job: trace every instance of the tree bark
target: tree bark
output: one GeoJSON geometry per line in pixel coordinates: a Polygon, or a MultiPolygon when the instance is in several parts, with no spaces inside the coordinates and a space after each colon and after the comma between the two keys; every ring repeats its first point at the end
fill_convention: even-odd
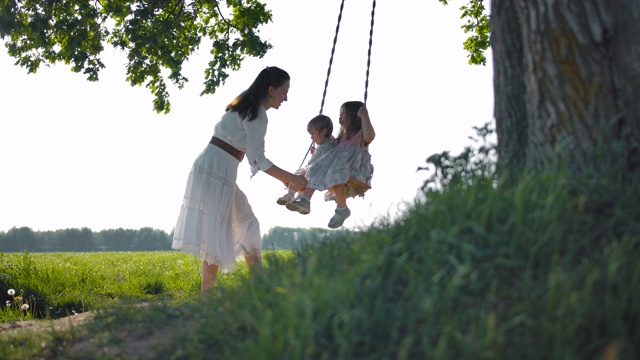
{"type": "Polygon", "coordinates": [[[525,164],[525,147],[522,145],[527,143],[527,121],[526,112],[522,33],[518,21],[514,21],[518,16],[515,6],[511,6],[512,0],[492,0],[491,30],[491,41],[494,63],[494,115],[498,140],[499,171],[506,171],[510,179],[515,179],[525,164]]]}
{"type": "Polygon", "coordinates": [[[580,172],[601,165],[621,165],[618,170],[626,172],[638,169],[638,141],[640,134],[640,36],[640,2],[636,0],[494,0],[492,4],[492,46],[494,54],[495,117],[499,146],[499,165],[504,168],[540,170],[560,156],[565,160],[567,168],[574,172],[580,172]]]}

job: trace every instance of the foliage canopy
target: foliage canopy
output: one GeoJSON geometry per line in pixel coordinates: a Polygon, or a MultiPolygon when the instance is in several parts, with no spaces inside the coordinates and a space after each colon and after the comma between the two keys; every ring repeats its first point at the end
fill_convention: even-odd
{"type": "Polygon", "coordinates": [[[41,66],[62,62],[70,64],[73,71],[85,73],[89,81],[99,80],[99,73],[105,66],[101,59],[101,54],[107,43],[127,53],[127,81],[132,85],[145,85],[154,95],[153,107],[158,112],[169,113],[170,105],[166,82],[170,81],[181,89],[188,80],[182,73],[182,65],[200,45],[204,38],[212,40],[211,51],[212,58],[205,71],[204,93],[213,93],[229,77],[228,70],[238,70],[245,56],[263,57],[270,48],[270,44],[259,37],[258,27],[271,21],[272,16],[263,3],[255,0],[228,0],[224,9],[218,1],[198,0],[187,2],[180,0],[159,0],[155,1],[121,0],[77,2],[54,0],[43,1],[35,0],[0,0],[0,36],[4,41],[9,55],[17,59],[16,64],[26,68],[29,73],[35,73],[41,66]]]}
{"type": "MultiPolygon", "coordinates": [[[[460,7],[462,13],[461,18],[466,21],[461,27],[465,33],[472,34],[463,42],[464,49],[468,51],[469,64],[476,65],[486,65],[486,58],[485,51],[489,48],[490,44],[489,38],[490,34],[490,19],[482,0],[469,0],[467,4],[460,7]]],[[[449,5],[449,0],[438,0],[444,5],[449,5]]]]}
{"type": "MultiPolygon", "coordinates": [[[[194,0],[189,2],[181,0],[121,0],[74,2],[55,0],[0,0],[0,34],[9,55],[16,59],[16,65],[26,68],[29,73],[35,73],[41,67],[61,62],[71,65],[72,71],[85,74],[89,81],[98,81],[100,71],[105,67],[101,55],[107,43],[127,54],[126,79],[132,86],[146,86],[154,96],[153,107],[157,113],[168,113],[171,108],[167,86],[169,81],[181,89],[189,79],[182,74],[182,66],[199,47],[203,40],[211,41],[211,58],[204,72],[205,78],[201,94],[212,94],[229,77],[229,71],[238,71],[245,56],[262,58],[273,45],[259,36],[259,27],[272,21],[272,12],[259,0],[226,0],[226,7],[216,0],[194,0]]],[[[465,24],[461,26],[464,31],[471,34],[463,46],[469,53],[469,63],[486,65],[485,51],[489,48],[489,19],[482,0],[469,0],[467,5],[460,7],[465,24]]],[[[439,0],[448,6],[449,0],[439,0]]]]}

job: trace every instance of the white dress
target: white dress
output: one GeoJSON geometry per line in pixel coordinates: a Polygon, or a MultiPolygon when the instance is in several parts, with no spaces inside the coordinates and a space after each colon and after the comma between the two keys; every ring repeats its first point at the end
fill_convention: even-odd
{"type": "MultiPolygon", "coordinates": [[[[195,160],[188,178],[182,206],[174,232],[172,248],[194,255],[210,264],[217,264],[222,272],[235,270],[237,255],[246,254],[261,258],[261,237],[259,223],[253,212],[245,194],[237,187],[236,180],[239,161],[216,145],[208,144],[195,160]]],[[[264,140],[268,122],[265,109],[260,106],[258,117],[250,122],[240,118],[238,112],[226,112],[214,128],[214,136],[222,139],[237,149],[244,152],[251,165],[253,175],[259,170],[265,170],[273,165],[264,155],[264,140]]]]}
{"type": "Polygon", "coordinates": [[[364,193],[370,188],[374,168],[371,162],[371,156],[367,147],[361,145],[362,129],[348,139],[343,140],[330,150],[322,157],[316,160],[307,167],[306,171],[307,183],[307,187],[316,190],[329,190],[325,195],[325,200],[330,201],[335,200],[335,194],[329,189],[338,184],[347,184],[347,190],[345,190],[346,197],[355,196],[359,196],[364,197],[364,193]],[[357,189],[349,189],[349,182],[360,184],[357,189]]]}

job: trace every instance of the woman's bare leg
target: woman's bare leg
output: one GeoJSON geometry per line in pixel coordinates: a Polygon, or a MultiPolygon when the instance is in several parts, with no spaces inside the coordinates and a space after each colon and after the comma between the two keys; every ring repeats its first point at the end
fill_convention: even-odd
{"type": "Polygon", "coordinates": [[[253,273],[259,269],[262,265],[262,259],[261,255],[257,254],[249,255],[251,254],[245,254],[244,257],[246,262],[249,267],[250,271],[253,273]]]}
{"type": "Polygon", "coordinates": [[[204,292],[213,288],[214,287],[219,267],[217,264],[210,264],[204,260],[202,263],[202,273],[201,288],[201,292],[204,292]]]}

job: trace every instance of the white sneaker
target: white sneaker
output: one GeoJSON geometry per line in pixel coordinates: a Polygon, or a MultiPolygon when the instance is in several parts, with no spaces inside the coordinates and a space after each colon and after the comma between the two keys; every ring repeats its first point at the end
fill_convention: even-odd
{"type": "Polygon", "coordinates": [[[285,205],[295,199],[294,195],[288,193],[277,199],[277,204],[281,205],[285,205]]]}

